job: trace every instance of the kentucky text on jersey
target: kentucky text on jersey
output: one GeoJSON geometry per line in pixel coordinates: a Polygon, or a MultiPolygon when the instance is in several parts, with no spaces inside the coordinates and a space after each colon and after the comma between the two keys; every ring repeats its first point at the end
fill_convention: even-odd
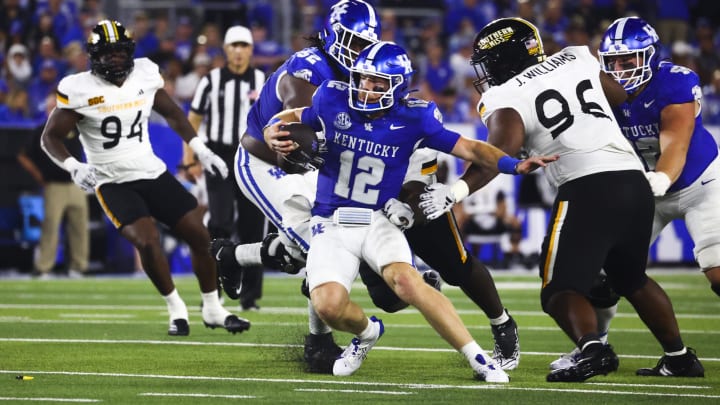
{"type": "Polygon", "coordinates": [[[334,143],[353,150],[362,151],[371,155],[383,157],[395,157],[399,148],[398,146],[383,145],[366,139],[360,139],[356,137],[338,132],[336,132],[333,139],[334,143]]]}
{"type": "Polygon", "coordinates": [[[629,138],[635,138],[651,136],[659,136],[660,129],[659,128],[659,123],[653,123],[644,125],[625,126],[621,126],[624,135],[629,138]]]}

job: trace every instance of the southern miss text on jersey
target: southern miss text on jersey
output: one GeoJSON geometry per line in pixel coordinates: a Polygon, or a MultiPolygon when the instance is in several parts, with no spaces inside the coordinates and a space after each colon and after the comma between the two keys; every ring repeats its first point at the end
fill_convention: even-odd
{"type": "MultiPolygon", "coordinates": [[[[648,170],[654,170],[660,154],[659,140],[660,126],[659,118],[661,112],[667,105],[688,103],[701,100],[702,95],[698,75],[688,68],[663,61],[642,92],[631,102],[626,102],[614,109],[616,117],[626,138],[633,144],[648,170]]],[[[713,137],[703,126],[700,111],[695,116],[695,125],[688,149],[686,163],[679,177],[667,191],[673,192],[688,187],[701,175],[718,154],[718,147],[713,137]]]]}
{"type": "Polygon", "coordinates": [[[99,183],[128,181],[147,178],[155,178],[166,169],[165,164],[153,154],[148,134],[147,124],[153,105],[156,91],[162,87],[164,83],[157,65],[147,58],[135,59],[134,69],[120,88],[96,76],[88,71],[68,76],[59,81],[57,95],[57,108],[74,110],[83,116],[77,123],[81,141],[89,163],[97,167],[99,183]]]}
{"type": "Polygon", "coordinates": [[[318,131],[324,130],[328,149],[323,156],[325,163],[319,170],[317,192],[313,215],[328,217],[337,208],[343,206],[370,208],[376,210],[382,208],[387,200],[398,196],[413,152],[416,148],[427,147],[450,153],[459,138],[460,134],[443,128],[441,116],[434,103],[413,99],[399,101],[380,118],[370,119],[365,115],[348,107],[349,92],[347,82],[326,81],[317,90],[313,98],[312,106],[303,111],[302,122],[310,125],[318,131]]]}
{"type": "Polygon", "coordinates": [[[316,47],[310,47],[295,53],[268,78],[258,99],[252,106],[248,114],[248,124],[247,133],[264,143],[262,130],[272,116],[284,109],[283,102],[278,91],[278,84],[283,76],[289,75],[306,81],[318,87],[324,80],[338,79],[339,71],[333,67],[326,54],[316,47]]]}
{"type": "Polygon", "coordinates": [[[544,169],[549,181],[556,187],[570,180],[601,171],[642,170],[642,166],[629,143],[624,139],[602,89],[599,77],[600,68],[597,60],[584,45],[565,48],[541,63],[530,67],[501,85],[492,87],[484,93],[477,107],[485,124],[493,112],[503,108],[512,108],[519,113],[526,131],[525,147],[531,155],[548,155],[559,154],[561,158],[544,169]]]}

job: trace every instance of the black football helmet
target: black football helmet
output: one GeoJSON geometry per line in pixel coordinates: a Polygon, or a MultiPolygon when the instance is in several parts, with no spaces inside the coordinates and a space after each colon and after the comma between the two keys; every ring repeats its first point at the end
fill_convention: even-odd
{"type": "Polygon", "coordinates": [[[130,73],[134,66],[134,57],[135,43],[131,38],[130,34],[121,23],[113,20],[101,20],[93,29],[90,34],[86,45],[86,49],[90,57],[90,64],[92,73],[108,81],[113,83],[124,80],[130,73]]]}
{"type": "Polygon", "coordinates": [[[530,66],[544,61],[546,57],[541,39],[537,29],[533,24],[521,18],[500,18],[489,23],[476,35],[473,45],[473,52],[470,63],[474,68],[478,79],[473,83],[477,91],[481,93],[493,86],[500,85],[530,66]]]}

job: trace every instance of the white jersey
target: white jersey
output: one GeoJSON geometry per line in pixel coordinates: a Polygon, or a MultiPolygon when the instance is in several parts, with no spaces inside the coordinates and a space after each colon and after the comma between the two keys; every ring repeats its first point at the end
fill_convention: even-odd
{"type": "Polygon", "coordinates": [[[98,184],[109,183],[119,183],[136,180],[156,178],[166,170],[164,162],[154,154],[150,143],[147,125],[157,90],[163,87],[164,82],[160,74],[158,66],[147,58],[135,59],[134,68],[121,87],[112,84],[94,75],[88,71],[68,76],[62,79],[58,85],[57,108],[73,110],[84,117],[76,123],[88,162],[97,168],[98,184]]]}
{"type": "Polygon", "coordinates": [[[565,48],[542,63],[530,67],[501,85],[490,88],[483,96],[478,106],[478,110],[485,124],[493,112],[503,108],[512,108],[518,112],[523,122],[526,134],[524,147],[532,155],[548,155],[559,154],[561,158],[544,169],[549,181],[555,187],[574,179],[598,172],[628,170],[643,170],[642,165],[620,129],[602,89],[599,77],[600,69],[598,61],[585,46],[574,46],[565,48]]]}

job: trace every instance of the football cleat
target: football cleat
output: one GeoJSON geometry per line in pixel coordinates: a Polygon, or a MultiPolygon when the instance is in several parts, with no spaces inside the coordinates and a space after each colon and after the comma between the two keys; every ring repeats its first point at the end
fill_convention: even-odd
{"type": "Polygon", "coordinates": [[[579,348],[576,347],[569,353],[562,354],[559,358],[551,362],[549,366],[550,370],[554,370],[565,369],[573,366],[582,358],[582,354],[579,348]]]}
{"type": "Polygon", "coordinates": [[[343,351],[334,341],[332,333],[329,332],[324,334],[308,334],[305,339],[303,358],[306,364],[306,368],[308,372],[326,374],[332,374],[334,362],[343,351]]]}
{"type": "Polygon", "coordinates": [[[429,285],[438,291],[441,291],[442,284],[442,280],[439,273],[433,269],[423,272],[422,276],[425,283],[429,285]]]}
{"type": "Polygon", "coordinates": [[[261,243],[261,261],[264,266],[270,269],[282,271],[289,274],[295,274],[299,273],[301,269],[305,267],[305,263],[291,256],[282,243],[278,241],[273,255],[270,255],[269,250],[270,246],[280,235],[276,233],[268,233],[261,243]]]}
{"type": "Polygon", "coordinates": [[[519,365],[520,351],[517,325],[512,317],[508,321],[500,325],[491,325],[491,328],[495,342],[494,350],[492,356],[493,360],[504,370],[513,370],[519,365]]]}
{"type": "Polygon", "coordinates": [[[676,377],[704,377],[704,368],[700,362],[692,348],[687,348],[687,353],[679,356],[662,356],[654,368],[641,368],[636,371],[636,375],[641,376],[653,376],[676,377]]]}
{"type": "Polygon", "coordinates": [[[251,325],[249,320],[242,318],[237,317],[236,315],[231,314],[226,316],[222,325],[215,323],[208,322],[204,320],[203,322],[206,327],[213,329],[217,327],[221,327],[234,334],[245,331],[249,329],[251,325]]]}
{"type": "Polygon", "coordinates": [[[215,238],[211,241],[210,248],[210,252],[217,263],[217,269],[218,279],[221,286],[226,295],[231,299],[239,299],[242,283],[242,268],[237,262],[234,252],[236,244],[228,239],[215,238]]]}
{"type": "Polygon", "coordinates": [[[349,346],[338,356],[333,365],[333,375],[338,376],[347,376],[351,375],[360,368],[368,353],[377,342],[384,332],[384,326],[381,320],[373,316],[369,319],[375,331],[375,337],[366,340],[362,340],[357,337],[353,338],[349,346]]]}
{"type": "Polygon", "coordinates": [[[173,336],[189,336],[189,325],[187,319],[173,319],[170,323],[168,330],[168,335],[173,336]]]}
{"type": "Polygon", "coordinates": [[[588,357],[582,357],[575,365],[568,368],[555,370],[549,373],[546,377],[546,382],[582,382],[596,375],[606,375],[617,370],[619,365],[619,360],[611,345],[597,343],[602,347],[588,357]]]}
{"type": "Polygon", "coordinates": [[[509,382],[509,376],[493,359],[488,357],[484,353],[479,353],[471,363],[471,365],[474,371],[474,375],[475,379],[482,381],[496,383],[505,383],[509,382]]]}

